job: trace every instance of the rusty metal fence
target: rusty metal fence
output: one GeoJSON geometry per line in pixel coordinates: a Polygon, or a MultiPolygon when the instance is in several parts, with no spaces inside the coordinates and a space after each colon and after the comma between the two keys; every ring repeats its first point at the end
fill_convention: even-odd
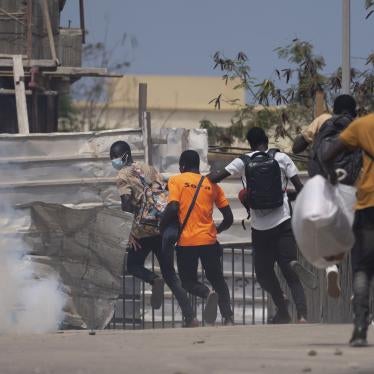
{"type": "MultiPolygon", "coordinates": [[[[223,244],[223,254],[221,262],[224,275],[230,291],[232,307],[236,324],[265,324],[267,319],[267,299],[264,292],[256,281],[251,243],[223,244]]],[[[121,296],[116,302],[115,313],[108,329],[136,329],[178,327],[182,326],[182,317],[180,309],[170,290],[165,286],[164,298],[160,310],[155,310],[150,305],[151,287],[131,275],[124,273],[121,296]]],[[[202,313],[205,301],[190,294],[191,301],[197,318],[204,324],[202,313]]],[[[147,266],[159,274],[158,263],[154,256],[150,254],[147,266]]],[[[199,266],[198,272],[201,283],[207,283],[203,269],[199,266]]],[[[217,324],[222,320],[218,311],[217,324]]]]}

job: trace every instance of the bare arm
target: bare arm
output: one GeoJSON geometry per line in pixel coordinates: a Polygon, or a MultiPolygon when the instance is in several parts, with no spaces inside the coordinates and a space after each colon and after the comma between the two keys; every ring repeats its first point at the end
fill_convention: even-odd
{"type": "Polygon", "coordinates": [[[223,216],[223,220],[217,228],[217,232],[220,233],[228,229],[232,226],[233,222],[233,216],[232,211],[230,206],[229,205],[223,208],[219,208],[219,209],[223,216]]]}
{"type": "Polygon", "coordinates": [[[339,139],[336,139],[336,140],[332,142],[327,150],[326,150],[322,156],[322,160],[324,163],[329,174],[331,183],[335,184],[337,181],[337,177],[336,172],[333,166],[335,160],[337,156],[349,148],[339,139]]]}
{"type": "Polygon", "coordinates": [[[336,141],[331,142],[330,146],[328,148],[324,153],[322,156],[322,161],[327,165],[331,165],[339,154],[343,152],[349,148],[339,139],[334,140],[336,141]]]}
{"type": "Polygon", "coordinates": [[[298,175],[296,175],[291,178],[290,179],[295,188],[296,192],[298,193],[302,190],[303,186],[303,185],[298,175]]]}
{"type": "Polygon", "coordinates": [[[303,135],[298,135],[295,140],[293,146],[292,151],[294,154],[298,154],[304,151],[309,145],[309,144],[305,139],[303,135]]]}
{"type": "Polygon", "coordinates": [[[213,172],[206,176],[212,183],[218,183],[222,181],[224,179],[231,175],[230,173],[225,170],[224,170],[220,172],[213,172]]]}
{"type": "Polygon", "coordinates": [[[171,201],[166,207],[162,216],[160,224],[160,231],[163,232],[167,226],[174,222],[178,221],[179,202],[175,201],[171,201]]]}

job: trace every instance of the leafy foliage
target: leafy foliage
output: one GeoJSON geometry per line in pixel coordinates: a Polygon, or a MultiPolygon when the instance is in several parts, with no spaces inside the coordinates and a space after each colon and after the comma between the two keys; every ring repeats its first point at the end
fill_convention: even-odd
{"type": "Polygon", "coordinates": [[[365,0],[365,5],[367,12],[366,19],[370,17],[374,12],[374,0],[365,0]]]}
{"type": "MultiPolygon", "coordinates": [[[[238,77],[241,82],[235,88],[246,88],[249,99],[249,104],[244,106],[237,111],[232,119],[232,124],[230,128],[224,130],[224,134],[217,128],[209,133],[216,135],[210,137],[210,144],[222,144],[232,138],[243,140],[249,127],[258,126],[273,132],[275,138],[287,138],[293,140],[300,131],[300,125],[306,124],[312,120],[316,96],[317,92],[323,92],[326,102],[326,106],[331,105],[335,97],[341,92],[342,71],[340,67],[333,73],[329,75],[324,74],[325,62],[323,57],[315,54],[313,45],[309,42],[295,38],[286,47],[279,47],[275,51],[280,59],[286,61],[288,66],[275,70],[270,78],[259,82],[250,75],[250,67],[247,56],[242,52],[232,59],[225,57],[218,51],[214,56],[214,69],[220,69],[222,76],[226,83],[238,77]],[[225,134],[229,134],[224,142],[225,134]]],[[[368,56],[366,64],[367,68],[363,71],[351,70],[352,92],[357,101],[359,114],[374,110],[374,52],[368,56]]],[[[211,101],[220,110],[221,94],[211,101]]],[[[374,0],[370,2],[369,8],[374,5],[374,0]]]]}
{"type": "MultiPolygon", "coordinates": [[[[107,78],[103,77],[96,77],[94,78],[82,78],[72,86],[71,92],[60,99],[60,110],[59,114],[61,131],[78,131],[84,128],[87,130],[104,130],[106,125],[102,122],[108,109],[110,98],[110,94],[107,83],[107,78]],[[82,103],[82,107],[79,111],[74,109],[72,102],[72,98],[82,103]]],[[[83,49],[83,60],[86,66],[106,68],[113,73],[123,74],[130,65],[130,60],[128,54],[129,49],[134,49],[137,45],[136,39],[130,35],[124,33],[119,40],[108,48],[107,31],[103,42],[87,43],[83,49]]]]}

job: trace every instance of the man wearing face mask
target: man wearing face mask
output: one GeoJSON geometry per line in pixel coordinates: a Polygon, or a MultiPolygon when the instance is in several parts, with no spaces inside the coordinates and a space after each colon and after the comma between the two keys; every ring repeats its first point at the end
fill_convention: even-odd
{"type": "Polygon", "coordinates": [[[134,218],[128,245],[127,266],[127,272],[132,275],[152,285],[151,306],[156,309],[161,307],[163,296],[164,283],[163,279],[153,272],[144,267],[145,260],[150,252],[154,253],[159,263],[162,275],[166,283],[175,296],[181,308],[184,321],[184,327],[194,327],[198,326],[198,322],[194,317],[194,313],[186,292],[182,287],[174,268],[173,251],[173,246],[162,245],[162,237],[158,227],[142,223],[140,218],[142,208],[147,192],[158,186],[162,186],[164,182],[161,174],[157,172],[155,168],[144,163],[133,161],[131,151],[129,144],[123,141],[118,141],[113,143],[110,149],[110,157],[114,168],[118,170],[117,181],[117,186],[121,199],[121,206],[123,211],[129,212],[134,214],[134,218]]]}

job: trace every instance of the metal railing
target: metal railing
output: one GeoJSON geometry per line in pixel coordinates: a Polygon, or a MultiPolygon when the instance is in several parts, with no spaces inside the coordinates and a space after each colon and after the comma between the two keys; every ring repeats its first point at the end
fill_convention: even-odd
{"type": "MultiPolygon", "coordinates": [[[[267,299],[264,292],[256,281],[253,258],[252,248],[250,243],[223,244],[223,255],[221,261],[224,276],[230,290],[231,304],[236,324],[265,324],[267,319],[267,299]]],[[[174,296],[166,286],[161,308],[157,311],[150,306],[151,287],[133,276],[124,273],[121,296],[116,302],[115,313],[108,327],[112,329],[136,329],[178,327],[182,326],[182,314],[174,296]]],[[[191,295],[189,295],[197,318],[204,324],[202,313],[204,306],[204,300],[191,295]]],[[[150,254],[147,265],[156,273],[160,273],[157,261],[154,255],[150,254]]],[[[203,283],[208,284],[203,270],[199,264],[198,272],[199,280],[203,283]]],[[[218,311],[217,324],[222,320],[218,311]]]]}
{"type": "MultiPolygon", "coordinates": [[[[213,154],[217,154],[235,156],[239,156],[243,154],[244,153],[251,152],[250,148],[239,147],[215,146],[209,146],[209,153],[213,154]]],[[[295,162],[297,162],[306,164],[309,160],[309,156],[304,154],[285,153],[295,162]]]]}

